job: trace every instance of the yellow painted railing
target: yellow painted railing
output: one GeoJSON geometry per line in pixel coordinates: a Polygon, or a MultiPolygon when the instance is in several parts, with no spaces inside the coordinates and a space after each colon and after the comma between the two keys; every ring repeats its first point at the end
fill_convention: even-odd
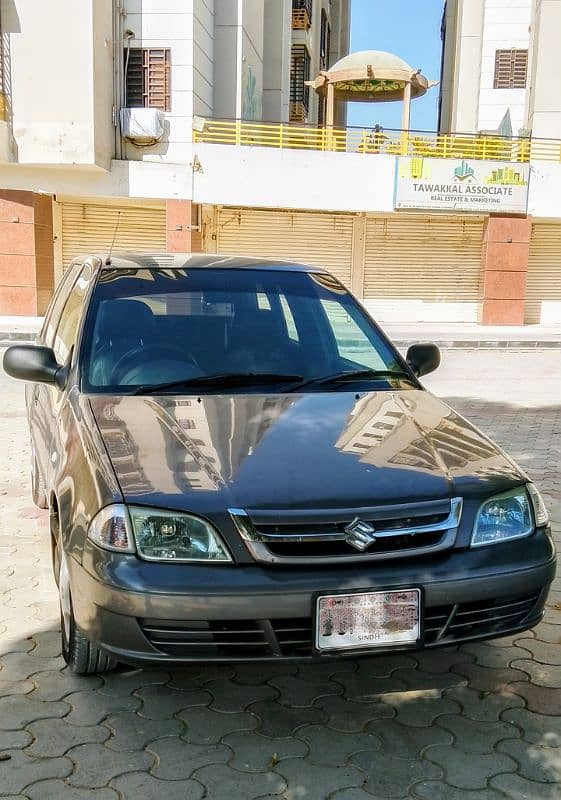
{"type": "Polygon", "coordinates": [[[306,125],[208,119],[193,132],[194,142],[250,146],[372,154],[408,155],[421,157],[483,159],[522,162],[528,162],[532,160],[561,161],[561,140],[547,139],[511,138],[464,134],[438,134],[410,131],[392,131],[376,132],[370,129],[352,128],[317,128],[306,125]]]}

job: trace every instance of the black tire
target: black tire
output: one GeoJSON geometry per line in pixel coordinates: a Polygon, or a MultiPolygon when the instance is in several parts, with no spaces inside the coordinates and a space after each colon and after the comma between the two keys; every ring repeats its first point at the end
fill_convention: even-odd
{"type": "Polygon", "coordinates": [[[68,641],[61,612],[61,627],[62,655],[71,672],[80,675],[101,674],[113,670],[118,664],[111,657],[88,640],[76,627],[73,612],[70,621],[70,636],[68,641]]]}
{"type": "Polygon", "coordinates": [[[48,509],[48,503],[45,485],[43,480],[35,456],[32,457],[31,474],[31,490],[33,503],[38,507],[42,509],[48,509]]]}

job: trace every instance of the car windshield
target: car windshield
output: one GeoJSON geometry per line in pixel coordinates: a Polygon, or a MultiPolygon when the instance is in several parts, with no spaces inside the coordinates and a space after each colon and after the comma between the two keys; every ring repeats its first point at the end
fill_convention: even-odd
{"type": "Polygon", "coordinates": [[[219,391],[225,385],[232,391],[285,391],[301,383],[311,392],[314,388],[348,390],[353,380],[347,373],[357,372],[356,380],[377,380],[380,387],[412,385],[395,353],[341,283],[329,275],[263,267],[246,269],[195,268],[177,269],[146,268],[102,270],[90,302],[81,352],[82,389],[91,392],[190,392],[202,393],[219,391]]]}

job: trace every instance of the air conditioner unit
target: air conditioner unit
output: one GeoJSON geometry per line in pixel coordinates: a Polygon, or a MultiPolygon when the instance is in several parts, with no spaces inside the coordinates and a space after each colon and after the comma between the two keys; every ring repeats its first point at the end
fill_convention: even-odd
{"type": "Polygon", "coordinates": [[[121,131],[123,137],[130,140],[135,143],[144,145],[154,143],[160,140],[164,132],[164,127],[165,117],[163,112],[157,109],[151,108],[137,107],[139,108],[122,108],[120,112],[121,131]]]}

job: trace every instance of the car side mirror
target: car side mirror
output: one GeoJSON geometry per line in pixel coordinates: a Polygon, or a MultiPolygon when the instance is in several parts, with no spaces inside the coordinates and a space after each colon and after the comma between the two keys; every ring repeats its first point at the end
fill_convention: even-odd
{"type": "Polygon", "coordinates": [[[433,343],[421,343],[410,346],[407,352],[406,361],[417,377],[420,377],[436,370],[441,363],[440,349],[433,343]]]}
{"type": "Polygon", "coordinates": [[[66,370],[58,364],[52,349],[48,347],[35,345],[16,345],[8,348],[3,356],[3,366],[6,373],[12,377],[27,381],[54,384],[60,389],[64,387],[66,376],[66,370]]]}

